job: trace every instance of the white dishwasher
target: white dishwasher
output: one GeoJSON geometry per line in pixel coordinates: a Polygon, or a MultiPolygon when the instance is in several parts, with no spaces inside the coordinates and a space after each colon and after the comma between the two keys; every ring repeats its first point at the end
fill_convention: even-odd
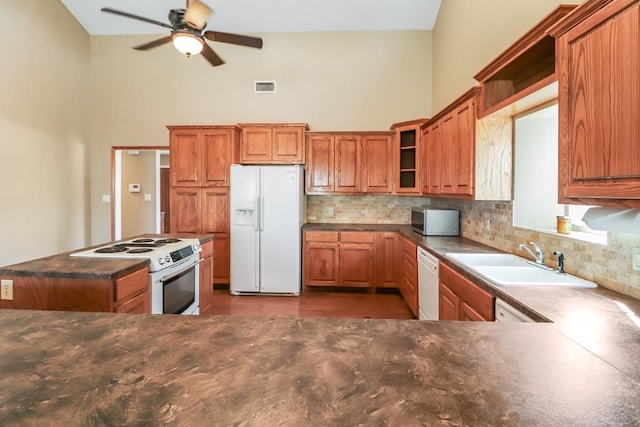
{"type": "Polygon", "coordinates": [[[513,307],[504,301],[499,298],[496,298],[495,303],[495,322],[536,322],[528,316],[513,307]]]}
{"type": "Polygon", "coordinates": [[[417,247],[418,274],[418,294],[419,316],[419,320],[439,320],[439,260],[421,247],[417,247]]]}

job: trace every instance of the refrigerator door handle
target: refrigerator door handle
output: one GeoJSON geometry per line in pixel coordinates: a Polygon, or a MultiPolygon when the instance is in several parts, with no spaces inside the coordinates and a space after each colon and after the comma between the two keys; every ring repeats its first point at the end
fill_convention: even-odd
{"type": "Polygon", "coordinates": [[[255,216],[254,225],[255,231],[260,231],[261,229],[260,219],[261,215],[261,204],[260,197],[256,197],[255,202],[255,216]]]}
{"type": "Polygon", "coordinates": [[[264,197],[260,197],[259,200],[260,206],[259,211],[259,215],[260,231],[264,231],[264,197]]]}

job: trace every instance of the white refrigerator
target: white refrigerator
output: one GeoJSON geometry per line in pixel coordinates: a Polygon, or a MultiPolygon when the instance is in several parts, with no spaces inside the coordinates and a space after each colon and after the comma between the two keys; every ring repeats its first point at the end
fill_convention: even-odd
{"type": "Polygon", "coordinates": [[[233,164],[231,168],[230,215],[230,237],[231,253],[230,292],[235,295],[263,293],[299,295],[301,287],[301,229],[306,217],[306,200],[304,194],[303,166],[247,166],[233,164]]]}

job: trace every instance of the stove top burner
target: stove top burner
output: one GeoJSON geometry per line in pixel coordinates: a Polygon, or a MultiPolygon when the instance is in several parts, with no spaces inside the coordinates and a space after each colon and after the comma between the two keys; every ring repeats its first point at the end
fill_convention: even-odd
{"type": "Polygon", "coordinates": [[[156,244],[165,244],[176,243],[181,241],[181,239],[173,238],[167,238],[165,239],[160,239],[155,241],[156,244]]]}
{"type": "Polygon", "coordinates": [[[151,252],[154,250],[150,248],[135,248],[127,251],[127,253],[136,254],[151,252]]]}
{"type": "Polygon", "coordinates": [[[148,238],[141,238],[139,239],[134,240],[130,243],[150,243],[154,242],[154,239],[148,238]]]}
{"type": "Polygon", "coordinates": [[[97,253],[114,253],[125,252],[128,250],[127,246],[123,245],[115,245],[111,246],[98,249],[93,252],[97,253]]]}

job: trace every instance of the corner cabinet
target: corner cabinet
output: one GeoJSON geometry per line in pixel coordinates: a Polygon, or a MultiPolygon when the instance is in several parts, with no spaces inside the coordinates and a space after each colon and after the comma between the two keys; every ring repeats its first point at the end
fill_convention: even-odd
{"type": "Polygon", "coordinates": [[[630,207],[640,208],[640,5],[639,0],[589,0],[578,7],[550,32],[556,39],[560,126],[559,147],[559,199],[561,203],[630,207]]]}
{"type": "Polygon", "coordinates": [[[239,163],[244,164],[304,164],[305,158],[305,133],[309,128],[307,124],[297,123],[263,124],[255,124],[246,123],[238,125],[241,131],[239,163]]]}
{"type": "Polygon", "coordinates": [[[230,224],[229,219],[230,165],[237,160],[240,136],[240,129],[235,126],[167,126],[170,131],[171,203],[171,229],[173,233],[200,234],[214,234],[213,251],[214,255],[213,270],[213,283],[228,284],[230,279],[230,224]]]}
{"type": "Polygon", "coordinates": [[[511,160],[512,146],[511,118],[489,117],[477,120],[477,107],[481,88],[474,87],[461,96],[431,119],[421,126],[422,149],[420,151],[420,195],[473,200],[511,200],[511,188],[512,166],[511,160]]]}
{"type": "Polygon", "coordinates": [[[422,154],[421,145],[421,126],[429,120],[425,118],[416,120],[393,124],[390,129],[394,132],[393,153],[393,191],[397,194],[411,194],[416,195],[420,194],[420,173],[421,164],[420,159],[422,154]]]}

